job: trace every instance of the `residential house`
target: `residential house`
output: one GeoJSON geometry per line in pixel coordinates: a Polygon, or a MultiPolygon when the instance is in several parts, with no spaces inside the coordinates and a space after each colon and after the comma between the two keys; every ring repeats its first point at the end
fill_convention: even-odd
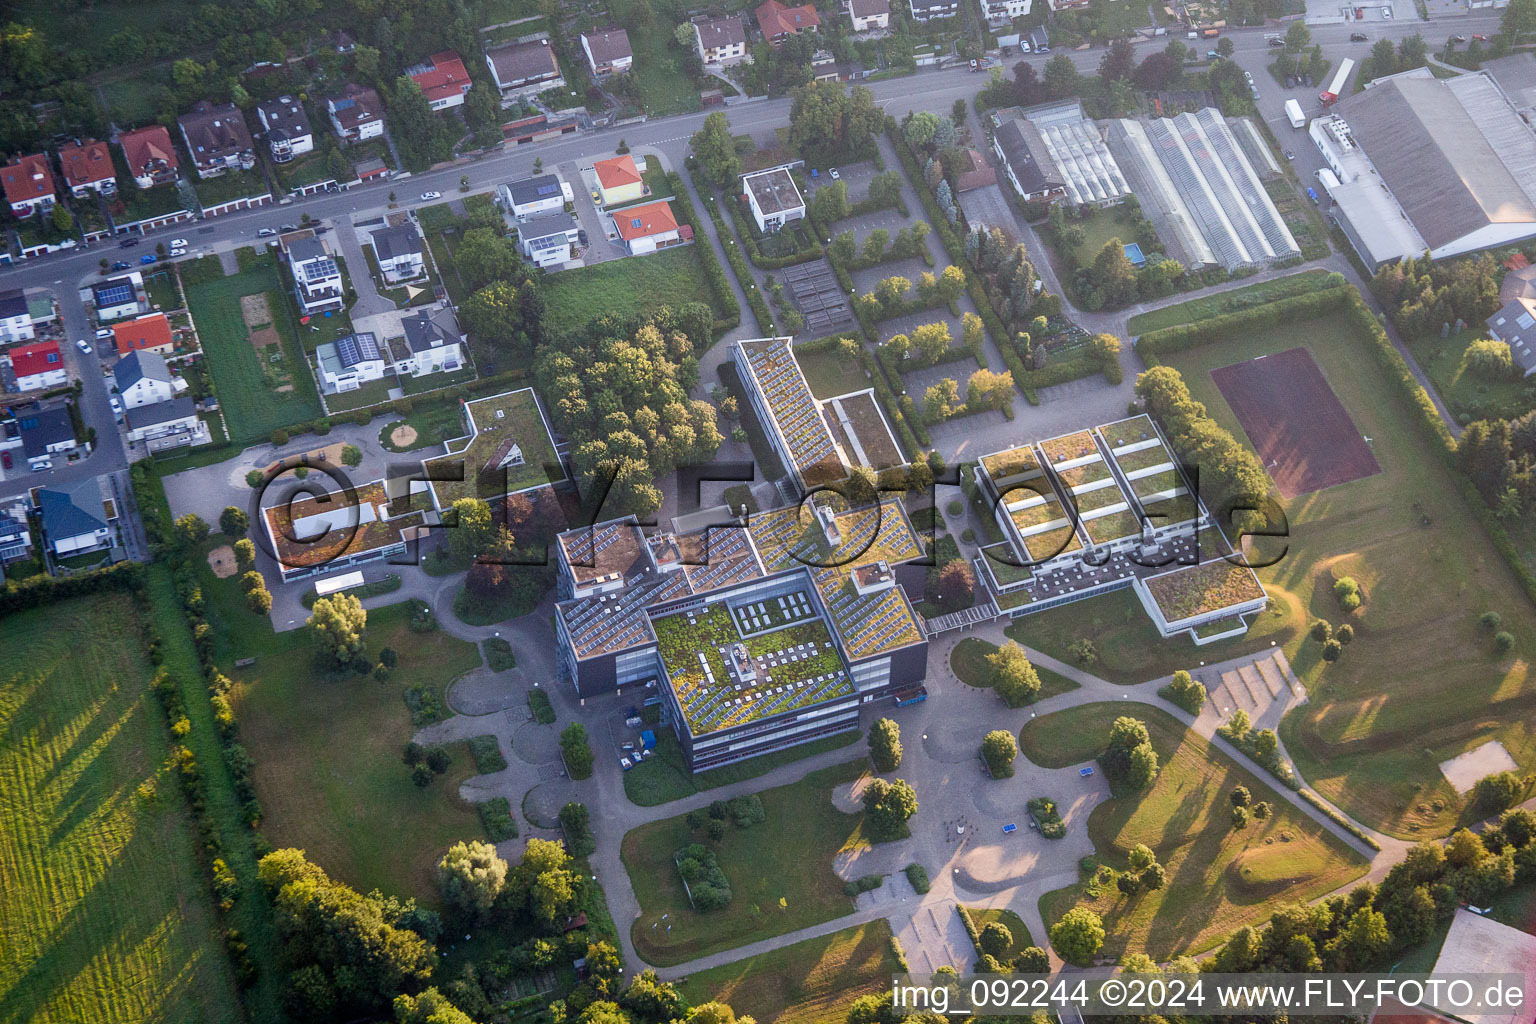
{"type": "Polygon", "coordinates": [[[22,289],[17,288],[0,291],[0,342],[29,340],[35,337],[34,322],[30,311],[28,299],[22,289]]]}
{"type": "Polygon", "coordinates": [[[306,317],[315,313],[344,308],[343,279],[339,265],[320,239],[311,237],[297,240],[286,248],[295,283],[295,294],[303,313],[306,317]]]}
{"type": "Polygon", "coordinates": [[[285,163],[314,151],[314,139],[309,117],[302,103],[294,97],[285,95],[257,106],[258,117],[267,135],[267,140],[274,162],[285,163]]]}
{"type": "Polygon", "coordinates": [[[167,129],[160,125],[152,125],[120,134],[118,139],[131,175],[139,189],[145,189],[172,182],[177,178],[179,159],[167,129]]]}
{"type": "Polygon", "coordinates": [[[502,184],[499,188],[502,205],[519,221],[540,217],[563,210],[565,204],[574,201],[572,187],[555,174],[547,174],[502,184]]]}
{"type": "Polygon", "coordinates": [[[390,352],[393,372],[400,376],[421,377],[440,372],[453,372],[463,368],[466,362],[464,339],[452,307],[445,304],[438,307],[423,307],[401,320],[404,337],[396,341],[390,352]]]}
{"type": "Polygon", "coordinates": [[[327,393],[347,392],[357,390],[365,383],[381,379],[386,371],[386,362],[374,334],[365,332],[344,336],[331,343],[322,344],[316,348],[316,359],[323,388],[327,393]]]}
{"type": "Polygon", "coordinates": [[[815,7],[810,4],[794,7],[787,7],[778,0],[767,0],[755,9],[755,17],[763,36],[776,48],[786,37],[819,30],[820,19],[815,7]]]}
{"type": "Polygon", "coordinates": [[[973,149],[965,149],[961,155],[962,161],[956,177],[955,193],[965,193],[997,182],[997,174],[983,154],[973,149]]]}
{"type": "Polygon", "coordinates": [[[68,453],[77,447],[73,423],[68,407],[63,404],[52,408],[26,412],[17,418],[23,452],[31,470],[36,471],[52,468],[52,457],[68,453]]]}
{"type": "Polygon", "coordinates": [[[138,350],[125,355],[113,368],[114,385],[126,409],[132,409],[169,401],[188,388],[185,381],[172,374],[164,358],[154,351],[138,350]]]}
{"type": "Polygon", "coordinates": [[[370,181],[387,177],[389,169],[383,159],[375,157],[356,162],[354,169],[360,181],[370,181]]]}
{"type": "Polygon", "coordinates": [[[1032,0],[981,0],[983,12],[990,24],[1001,26],[1009,25],[1014,20],[1028,15],[1032,7],[1032,0]]]}
{"type": "Polygon", "coordinates": [[[162,313],[154,313],[147,316],[114,325],[113,331],[116,350],[119,357],[124,357],[135,351],[149,351],[164,357],[170,356],[174,350],[174,337],[168,318],[162,313]]]}
{"type": "Polygon", "coordinates": [[[383,106],[377,93],[373,89],[348,83],[338,95],[326,99],[326,108],[335,133],[345,142],[359,142],[381,137],[384,133],[383,106]]]}
{"type": "Polygon", "coordinates": [[[50,210],[56,201],[54,180],[45,154],[22,155],[13,163],[0,168],[0,181],[11,213],[18,218],[29,216],[36,212],[50,210]]]}
{"type": "Polygon", "coordinates": [[[344,55],[354,53],[356,45],[356,40],[346,30],[338,30],[331,33],[330,40],[336,53],[344,55]]]}
{"type": "Polygon", "coordinates": [[[433,55],[424,63],[409,68],[406,73],[419,85],[432,110],[436,111],[461,106],[471,85],[467,70],[458,54],[452,51],[444,51],[433,55]]]}
{"type": "Polygon", "coordinates": [[[60,148],[58,154],[66,185],[73,197],[82,199],[92,192],[110,195],[116,192],[116,173],[107,143],[88,138],[82,143],[71,143],[60,148]]]}
{"type": "Polygon", "coordinates": [[[115,532],[112,524],[118,519],[115,505],[104,477],[92,477],[71,484],[36,489],[34,498],[40,517],[43,535],[52,554],[58,558],[109,548],[115,543],[115,532]]]}
{"type": "Polygon", "coordinates": [[[124,418],[128,441],[147,444],[156,450],[194,445],[202,431],[195,403],[191,397],[184,396],[126,410],[124,418]]]}
{"type": "Polygon", "coordinates": [[[8,353],[18,392],[26,392],[60,387],[68,384],[68,374],[59,345],[54,340],[29,344],[11,349],[8,353]]]}
{"type": "Polygon", "coordinates": [[[731,65],[745,60],[747,55],[747,44],[745,28],[739,16],[732,15],[721,17],[698,17],[692,21],[697,49],[705,65],[731,65]]]}
{"type": "Polygon", "coordinates": [[[605,206],[635,201],[645,197],[645,188],[642,175],[633,157],[629,153],[618,157],[595,162],[594,171],[598,181],[600,200],[605,206]]]}
{"type": "Polygon", "coordinates": [[[524,221],[518,224],[519,247],[524,257],[539,267],[550,267],[566,263],[572,259],[572,246],[578,243],[580,230],[577,220],[563,209],[524,221]]]}
{"type": "Polygon", "coordinates": [[[1006,175],[1020,197],[1026,201],[1066,197],[1067,191],[1066,182],[1034,122],[1021,118],[998,125],[994,133],[993,148],[1003,163],[1006,175]]]}
{"type": "Polygon", "coordinates": [[[854,32],[859,33],[889,28],[890,12],[890,0],[845,0],[845,8],[849,14],[854,32]]]}
{"type": "Polygon", "coordinates": [[[178,119],[182,136],[193,161],[195,170],[200,178],[218,177],[230,170],[248,170],[255,165],[254,143],[241,111],[232,103],[218,105],[202,99],[189,112],[178,119]]]}
{"type": "Polygon", "coordinates": [[[667,201],[658,201],[638,206],[630,207],[612,212],[616,229],[630,255],[648,253],[684,240],[688,234],[686,227],[680,227],[667,201]]]}
{"type": "MultiPolygon", "coordinates": [[[[25,501],[14,500],[10,508],[0,509],[0,566],[31,557],[31,534],[25,501]]],[[[0,571],[0,579],[3,579],[3,571],[0,571]]]]}
{"type": "Polygon", "coordinates": [[[504,104],[510,104],[519,99],[557,88],[563,89],[566,84],[560,70],[554,50],[548,38],[542,36],[528,40],[510,42],[487,50],[485,59],[504,104]]]}
{"type": "Polygon", "coordinates": [[[1536,300],[1523,296],[1519,296],[1503,305],[1486,323],[1491,336],[1508,344],[1515,366],[1524,377],[1536,372],[1536,300]]]}
{"type": "Polygon", "coordinates": [[[622,28],[580,34],[580,41],[594,78],[604,78],[631,70],[633,63],[633,51],[626,31],[622,28]]]}
{"type": "Polygon", "coordinates": [[[742,189],[759,230],[765,232],[775,231],[788,223],[802,219],[805,215],[804,200],[787,168],[778,167],[745,175],[742,180],[742,189]]]}
{"type": "Polygon", "coordinates": [[[425,272],[423,239],[411,221],[406,221],[398,225],[373,231],[371,239],[380,270],[387,284],[393,284],[422,277],[425,272]]]}
{"type": "Polygon", "coordinates": [[[93,304],[99,322],[105,322],[139,315],[147,310],[147,303],[140,298],[145,295],[142,274],[134,272],[92,283],[90,289],[93,304]]]}
{"type": "Polygon", "coordinates": [[[911,10],[913,20],[921,22],[957,16],[960,8],[960,0],[910,0],[911,10]]]}

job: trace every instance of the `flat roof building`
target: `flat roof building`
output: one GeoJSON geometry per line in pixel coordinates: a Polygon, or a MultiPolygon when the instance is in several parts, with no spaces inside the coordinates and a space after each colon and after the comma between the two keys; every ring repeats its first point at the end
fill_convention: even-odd
{"type": "Polygon", "coordinates": [[[805,214],[805,203],[788,169],[782,166],[743,175],[742,189],[759,229],[765,232],[776,230],[786,224],[803,218],[805,214]]]}

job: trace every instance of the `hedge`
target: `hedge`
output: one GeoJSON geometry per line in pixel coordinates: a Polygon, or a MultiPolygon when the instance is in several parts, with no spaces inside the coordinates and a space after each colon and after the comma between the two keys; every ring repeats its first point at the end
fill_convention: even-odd
{"type": "Polygon", "coordinates": [[[1268,327],[1279,321],[1311,318],[1337,310],[1349,302],[1351,296],[1359,297],[1357,291],[1345,283],[1338,283],[1322,290],[1284,298],[1268,303],[1190,323],[1159,329],[1142,335],[1135,341],[1136,348],[1148,365],[1156,365],[1148,356],[1200,347],[1246,331],[1268,327]]]}
{"type": "Polygon", "coordinates": [[[104,590],[139,591],[145,584],[145,566],[131,561],[124,561],[113,565],[72,574],[65,577],[38,575],[16,580],[7,580],[0,590],[0,617],[104,590]]]}
{"type": "Polygon", "coordinates": [[[737,228],[742,244],[753,264],[764,270],[775,270],[807,262],[822,257],[821,245],[812,239],[812,248],[801,249],[787,257],[767,257],[762,254],[755,238],[752,234],[752,227],[738,208],[737,201],[733,198],[727,198],[722,201],[729,210],[733,221],[737,228]]]}
{"type": "MultiPolygon", "coordinates": [[[[917,458],[930,443],[926,429],[915,415],[910,417],[903,415],[895,394],[886,379],[883,366],[865,349],[860,350],[861,363],[871,378],[873,388],[889,419],[896,424],[909,458],[917,458]]],[[[902,397],[910,403],[908,395],[902,397]]]]}
{"type": "Polygon", "coordinates": [[[1373,850],[1380,851],[1381,847],[1379,843],[1361,828],[1345,817],[1331,805],[1303,787],[1297,793],[1311,805],[1373,850]]]}
{"type": "Polygon", "coordinates": [[[673,200],[682,216],[682,220],[691,227],[694,238],[694,245],[703,247],[698,256],[705,276],[716,299],[717,309],[735,309],[735,317],[717,317],[715,321],[716,331],[738,327],[742,313],[706,234],[702,228],[682,177],[676,171],[670,171],[665,175],[668,186],[673,193],[673,200]]]}
{"type": "Polygon", "coordinates": [[[735,234],[725,223],[719,212],[720,201],[705,202],[711,219],[722,242],[729,262],[747,299],[748,304],[758,324],[758,334],[765,334],[772,330],[772,316],[760,289],[755,287],[755,280],[739,245],[731,244],[735,234]]]}

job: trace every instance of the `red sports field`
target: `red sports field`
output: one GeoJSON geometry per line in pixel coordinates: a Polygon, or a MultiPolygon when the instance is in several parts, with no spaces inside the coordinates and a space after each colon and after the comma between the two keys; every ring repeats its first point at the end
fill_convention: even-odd
{"type": "Polygon", "coordinates": [[[1296,348],[1213,370],[1211,376],[1247,434],[1282,496],[1287,499],[1379,473],[1380,465],[1306,348],[1296,348]]]}

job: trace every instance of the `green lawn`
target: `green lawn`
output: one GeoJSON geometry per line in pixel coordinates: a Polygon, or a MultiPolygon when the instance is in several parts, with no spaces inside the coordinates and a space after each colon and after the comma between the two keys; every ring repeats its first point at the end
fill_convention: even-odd
{"type": "MultiPolygon", "coordinates": [[[[965,684],[979,688],[991,688],[995,681],[987,657],[998,650],[998,646],[974,637],[969,637],[960,641],[951,652],[951,667],[957,677],[965,684]]],[[[1078,683],[1050,669],[1036,665],[1035,669],[1041,681],[1041,689],[1037,700],[1044,700],[1080,688],[1078,683]]]]}
{"type": "Polygon", "coordinates": [[[698,263],[699,256],[693,245],[680,245],[649,254],[609,261],[594,266],[562,271],[549,275],[543,284],[547,302],[546,325],[558,336],[578,330],[594,318],[613,312],[636,313],[651,312],[663,306],[675,307],[687,302],[710,301],[711,291],[698,263]]]}
{"type": "Polygon", "coordinates": [[[1536,406],[1536,396],[1527,381],[1522,378],[1499,381],[1487,381],[1463,372],[1463,356],[1470,343],[1488,335],[1482,323],[1443,339],[1436,334],[1411,338],[1407,342],[1416,360],[1430,378],[1436,390],[1452,413],[1472,420],[1488,418],[1515,418],[1536,406]]]}
{"type": "Polygon", "coordinates": [[[193,176],[194,189],[201,204],[206,207],[242,198],[270,195],[270,188],[261,170],[253,169],[248,171],[228,171],[216,177],[204,179],[193,176]]]}
{"type": "Polygon", "coordinates": [[[1108,212],[1095,210],[1092,216],[1070,222],[1084,230],[1084,242],[1075,249],[1075,257],[1079,266],[1089,266],[1106,243],[1113,238],[1118,238],[1122,244],[1129,244],[1137,241],[1134,225],[1122,216],[1123,210],[1118,209],[1108,212]]]}
{"type": "Polygon", "coordinates": [[[146,691],[150,670],[136,641],[143,628],[128,595],[105,594],[0,619],[0,643],[9,664],[0,690],[0,875],[0,1018],[20,1022],[236,1022],[244,1019],[197,855],[197,844],[178,783],[166,767],[169,737],[160,706],[146,691]]]}
{"type": "Polygon", "coordinates": [[[1320,269],[1307,271],[1198,298],[1131,317],[1127,326],[1128,335],[1136,336],[1172,326],[1186,324],[1316,290],[1326,287],[1330,274],[1320,269]]]}
{"type": "MultiPolygon", "coordinates": [[[[1280,733],[1308,785],[1363,822],[1407,838],[1444,834],[1456,825],[1462,803],[1438,770],[1437,763],[1491,739],[1500,739],[1526,771],[1536,765],[1536,733],[1528,638],[1536,634],[1536,611],[1492,546],[1445,463],[1433,452],[1416,410],[1410,413],[1363,344],[1353,338],[1338,317],[1281,325],[1169,357],[1213,416],[1241,438],[1241,428],[1209,377],[1209,370],[1305,343],[1361,433],[1370,437],[1382,473],[1285,502],[1291,537],[1286,558],[1259,573],[1271,594],[1297,606],[1303,619],[1345,620],[1330,590],[1336,575],[1353,575],[1367,592],[1366,604],[1347,616],[1357,635],[1338,664],[1325,668],[1316,645],[1292,626],[1281,643],[1311,700],[1287,716],[1280,733]],[[1496,656],[1490,635],[1475,622],[1484,610],[1498,610],[1517,641],[1512,655],[1496,656]]],[[[1198,659],[1214,660],[1231,654],[1215,645],[1199,649],[1198,659]]]]}
{"type": "Polygon", "coordinates": [[[877,994],[888,987],[890,977],[903,971],[892,949],[890,924],[881,919],[821,937],[807,940],[692,975],[677,985],[680,993],[695,1005],[714,999],[727,1003],[741,1014],[748,1013],[761,1024],[843,1024],[850,1004],[862,995],[877,994]]]}
{"type": "Polygon", "coordinates": [[[1163,768],[1147,792],[1118,795],[1093,808],[1087,827],[1101,861],[1123,869],[1129,849],[1141,842],[1152,848],[1168,873],[1166,887],[1127,899],[1112,884],[1096,894],[1083,882],[1043,895],[1039,907],[1048,927],[1074,906],[1088,906],[1103,918],[1107,935],[1103,955],[1116,959],[1130,952],[1145,952],[1158,961],[1211,948],[1238,926],[1263,921],[1277,904],[1315,899],[1364,874],[1368,861],[1277,795],[1268,785],[1160,709],[1117,702],[1085,705],[1030,721],[1024,731],[1033,752],[1064,743],[1057,759],[1075,756],[1086,744],[1080,737],[1093,736],[1101,746],[1107,741],[1108,723],[1118,714],[1131,714],[1145,722],[1163,768]],[[1255,802],[1268,801],[1274,811],[1266,821],[1255,820],[1239,832],[1230,828],[1231,793],[1238,785],[1246,786],[1255,802]]]}
{"type": "Polygon", "coordinates": [[[978,933],[989,924],[996,922],[1002,924],[1009,929],[1013,941],[1004,960],[1009,960],[1023,950],[1035,944],[1034,940],[1026,923],[1012,910],[993,908],[960,907],[959,911],[969,917],[978,933]]]}
{"type": "Polygon", "coordinates": [[[435,403],[426,408],[416,410],[402,418],[390,418],[380,430],[380,443],[388,450],[394,452],[413,451],[442,444],[447,441],[464,436],[466,430],[462,407],[454,403],[435,403]],[[389,439],[395,428],[402,425],[411,426],[417,433],[416,440],[407,446],[397,447],[389,439]]]}
{"type": "MultiPolygon", "coordinates": [[[[627,14],[630,3],[617,3],[608,9],[618,23],[626,25],[629,39],[634,53],[633,75],[645,113],[652,117],[697,111],[701,106],[698,86],[682,72],[682,54],[673,37],[676,21],[666,17],[647,19],[644,27],[639,27],[627,14]]],[[[572,42],[579,48],[579,41],[572,35],[572,42]]]]}
{"type": "Polygon", "coordinates": [[[849,913],[853,906],[831,864],[839,850],[865,845],[860,833],[862,814],[843,814],[832,805],[830,795],[836,785],[858,779],[868,768],[858,761],[816,771],[798,782],[760,793],[767,819],[746,829],[731,828],[714,849],[735,896],[728,906],[704,915],[692,909],[673,861],[674,852],[694,841],[706,841],[702,830],[695,836],[681,815],[634,828],[623,837],[621,854],[642,911],[630,929],[637,953],[648,963],[666,967],[810,926],[849,913]]]}
{"type": "Polygon", "coordinates": [[[846,358],[834,347],[806,352],[797,351],[797,358],[813,393],[817,398],[826,399],[871,387],[871,382],[858,361],[846,358]]]}
{"type": "Polygon", "coordinates": [[[275,269],[261,268],[186,288],[186,296],[233,439],[238,443],[264,438],[275,429],[318,417],[321,413],[313,377],[304,361],[281,282],[275,269]],[[240,296],[269,293],[269,308],[281,340],[281,365],[290,383],[276,385],[290,390],[278,390],[264,381],[264,366],[251,341],[241,309],[240,296]]]}
{"type": "Polygon", "coordinates": [[[362,892],[374,888],[437,905],[434,865],[449,844],[483,836],[476,811],[456,794],[460,782],[476,772],[465,743],[450,746],[454,765],[428,788],[415,787],[400,754],[414,731],[401,693],[420,681],[442,690],[451,680],[482,663],[476,646],[440,631],[422,634],[410,632],[406,603],[370,611],[367,635],[371,652],[390,646],[399,653],[399,664],[387,683],[353,675],[331,676],[316,672],[314,648],[305,630],[274,635],[265,619],[245,610],[236,578],[219,582],[204,574],[204,591],[218,636],[218,662],[238,684],[230,694],[240,718],[242,739],[257,762],[254,778],[265,813],[263,830],[274,846],[306,848],[312,860],[362,892]],[[255,666],[234,670],[233,659],[255,656],[255,666]]]}
{"type": "Polygon", "coordinates": [[[758,777],[785,764],[859,742],[863,734],[856,730],[827,737],[785,750],[763,755],[719,768],[695,774],[688,771],[681,747],[669,730],[658,727],[656,753],[624,774],[624,790],[629,800],[638,806],[649,807],[681,799],[698,792],[758,777]]]}

